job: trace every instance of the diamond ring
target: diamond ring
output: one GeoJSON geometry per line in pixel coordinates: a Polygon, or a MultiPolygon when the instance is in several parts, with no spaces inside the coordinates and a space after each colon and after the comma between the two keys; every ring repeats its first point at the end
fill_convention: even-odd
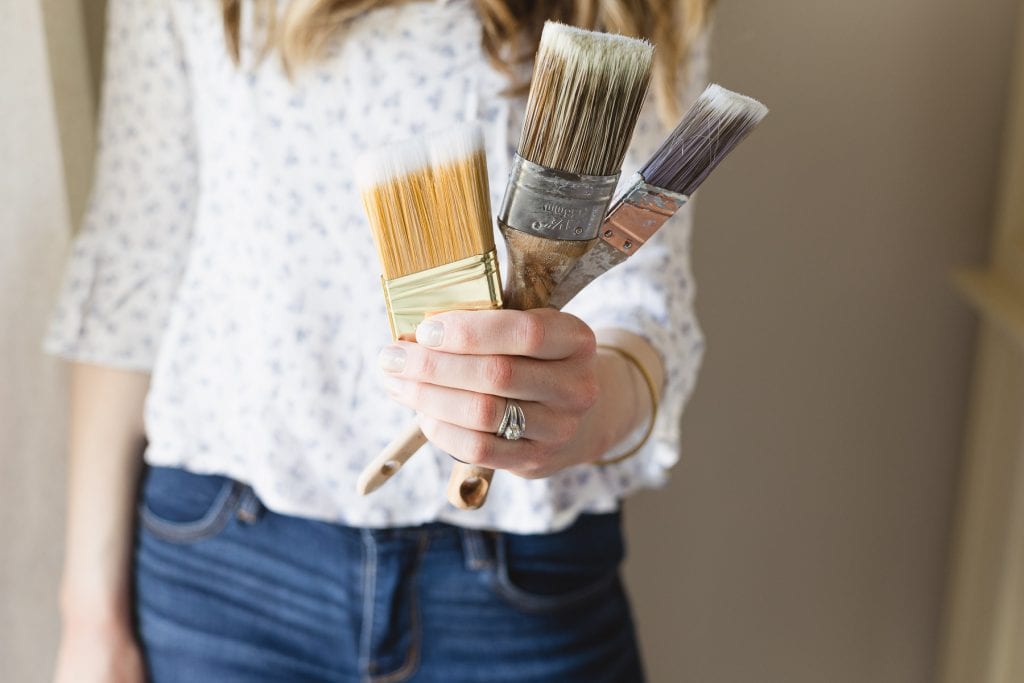
{"type": "Polygon", "coordinates": [[[520,439],[524,436],[526,425],[524,412],[517,402],[510,398],[506,400],[506,407],[500,424],[496,433],[496,435],[512,441],[520,439]]]}

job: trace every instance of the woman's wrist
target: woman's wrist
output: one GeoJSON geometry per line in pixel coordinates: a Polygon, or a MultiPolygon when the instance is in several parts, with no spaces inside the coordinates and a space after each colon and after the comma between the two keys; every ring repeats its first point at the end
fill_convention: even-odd
{"type": "Polygon", "coordinates": [[[67,626],[87,625],[91,627],[99,627],[104,625],[117,626],[130,623],[130,592],[128,587],[103,587],[91,586],[65,578],[60,587],[59,606],[62,622],[67,626]]]}
{"type": "Polygon", "coordinates": [[[598,408],[594,411],[600,437],[596,440],[589,461],[598,464],[617,461],[635,453],[649,436],[657,409],[657,404],[663,382],[663,372],[660,357],[647,340],[631,332],[615,328],[596,329],[598,373],[602,393],[598,408]]]}

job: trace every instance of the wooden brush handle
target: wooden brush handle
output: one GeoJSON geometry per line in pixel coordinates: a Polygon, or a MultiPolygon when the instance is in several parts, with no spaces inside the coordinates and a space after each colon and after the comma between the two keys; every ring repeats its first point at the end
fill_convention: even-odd
{"type": "Polygon", "coordinates": [[[549,239],[512,229],[499,222],[499,227],[506,241],[508,260],[506,276],[506,285],[503,292],[503,307],[508,309],[523,310],[546,307],[553,291],[580,257],[587,252],[596,240],[581,240],[577,241],[549,239]]]}
{"type": "Polygon", "coordinates": [[[374,491],[385,483],[428,441],[417,424],[413,423],[406,428],[383,449],[380,454],[363,469],[357,483],[357,490],[359,494],[366,495],[374,491]]]}
{"type": "Polygon", "coordinates": [[[447,497],[450,503],[460,509],[477,509],[485,503],[488,495],[494,470],[477,466],[459,461],[455,461],[447,489],[447,497]]]}
{"type": "MultiPolygon", "coordinates": [[[[361,495],[368,495],[388,482],[415,453],[428,441],[416,423],[410,425],[384,448],[362,471],[357,482],[357,492],[361,495]]],[[[449,480],[447,495],[449,502],[461,509],[476,509],[485,502],[494,471],[455,460],[455,466],[449,480]]]]}
{"type": "MultiPolygon", "coordinates": [[[[547,306],[552,291],[575,263],[597,240],[578,241],[547,239],[512,229],[499,221],[499,227],[506,241],[508,257],[505,288],[503,292],[503,307],[507,309],[526,310],[547,306]]],[[[485,503],[489,492],[493,470],[456,461],[451,475],[447,492],[449,502],[461,509],[477,509],[485,503]]]]}

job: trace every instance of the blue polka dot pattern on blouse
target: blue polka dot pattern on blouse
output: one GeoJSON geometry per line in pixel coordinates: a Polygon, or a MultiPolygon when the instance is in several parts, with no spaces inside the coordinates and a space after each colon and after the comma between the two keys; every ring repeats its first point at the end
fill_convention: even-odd
{"type": "MultiPolygon", "coordinates": [[[[412,525],[435,520],[523,533],[563,529],[582,511],[608,511],[634,489],[661,484],[678,457],[679,422],[700,365],[704,342],[692,308],[693,287],[689,264],[690,207],[685,208],[626,264],[603,276],[566,308],[594,327],[624,327],[648,338],[664,357],[667,378],[654,436],[636,457],[608,467],[578,466],[538,481],[497,472],[488,505],[476,512],[457,511],[447,504],[444,492],[451,466],[449,457],[428,445],[380,492],[361,498],[354,490],[359,471],[411,418],[411,411],[389,400],[379,384],[376,355],[390,340],[378,275],[378,263],[351,172],[353,156],[373,145],[395,141],[464,121],[478,121],[485,131],[493,205],[498,205],[522,120],[523,100],[500,95],[506,78],[489,65],[480,47],[480,25],[469,0],[410,3],[368,11],[333,38],[325,57],[289,81],[274,58],[255,63],[253,36],[243,32],[243,69],[227,58],[217,4],[208,0],[110,0],[98,163],[88,211],[71,253],[64,284],[43,347],[68,359],[152,373],[146,406],[147,462],[230,476],[251,484],[271,510],[358,526],[412,525]]],[[[666,133],[650,105],[642,115],[622,177],[628,178],[666,133]]],[[[706,38],[695,47],[686,101],[692,100],[705,83],[706,38]]]]}

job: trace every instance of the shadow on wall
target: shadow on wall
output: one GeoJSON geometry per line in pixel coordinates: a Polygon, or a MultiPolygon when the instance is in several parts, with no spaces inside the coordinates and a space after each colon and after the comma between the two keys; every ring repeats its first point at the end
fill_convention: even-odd
{"type": "Polygon", "coordinates": [[[94,101],[98,102],[98,89],[102,79],[102,59],[105,15],[107,0],[80,0],[83,11],[91,80],[94,90],[94,101]]]}

